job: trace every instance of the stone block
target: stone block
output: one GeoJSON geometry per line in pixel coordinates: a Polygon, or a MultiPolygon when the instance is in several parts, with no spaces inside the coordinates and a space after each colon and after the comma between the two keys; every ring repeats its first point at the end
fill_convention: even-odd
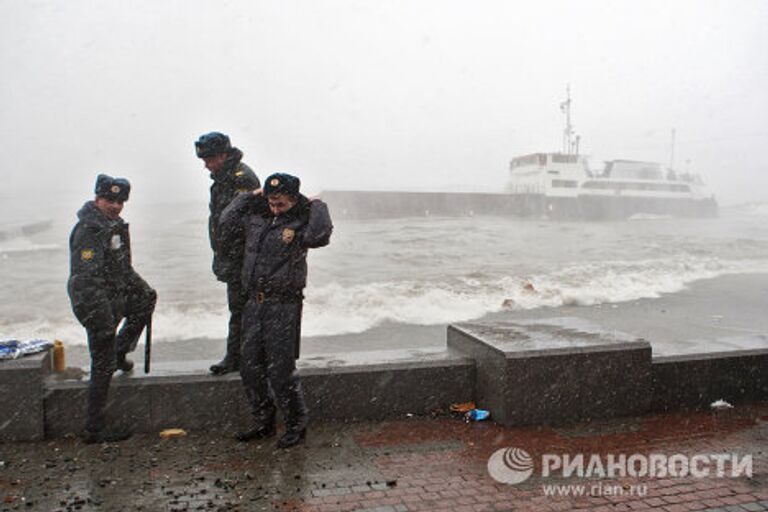
{"type": "Polygon", "coordinates": [[[45,376],[50,372],[51,364],[51,357],[49,351],[23,357],[19,359],[0,361],[0,441],[38,440],[44,438],[44,405],[43,401],[44,389],[43,381],[45,376]]]}
{"type": "Polygon", "coordinates": [[[581,324],[575,319],[564,319],[561,325],[514,322],[467,323],[448,326],[448,346],[476,359],[476,400],[478,407],[490,410],[494,420],[503,425],[559,425],[584,420],[641,414],[649,410],[651,390],[651,347],[647,342],[581,324]]]}

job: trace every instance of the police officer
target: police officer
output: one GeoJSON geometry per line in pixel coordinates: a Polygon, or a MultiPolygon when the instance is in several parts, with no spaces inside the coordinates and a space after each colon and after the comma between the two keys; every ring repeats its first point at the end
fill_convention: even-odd
{"type": "Polygon", "coordinates": [[[112,375],[116,369],[126,372],[132,371],[133,363],[125,355],[134,350],[141,332],[151,317],[156,301],[156,293],[136,272],[132,266],[128,224],[119,216],[129,196],[130,186],[128,180],[99,174],[96,181],[94,201],[87,201],[77,214],[79,219],[70,236],[70,276],[68,282],[68,292],[75,316],[86,329],[91,360],[91,374],[87,397],[86,424],[82,439],[87,443],[118,441],[130,437],[129,433],[105,430],[105,408],[112,375]],[[122,319],[126,319],[120,332],[116,334],[117,328],[122,319]]]}
{"type": "Polygon", "coordinates": [[[212,269],[217,279],[227,284],[227,296],[230,315],[225,358],[209,368],[214,375],[220,375],[239,370],[241,337],[241,314],[247,297],[240,283],[240,271],[242,260],[242,245],[234,244],[229,252],[224,251],[219,247],[217,233],[220,216],[224,209],[239,192],[250,192],[260,187],[260,182],[252,170],[242,162],[243,153],[237,148],[231,146],[229,137],[219,132],[213,132],[202,135],[195,143],[196,155],[203,160],[213,182],[210,188],[209,240],[214,254],[212,269]]]}
{"type": "Polygon", "coordinates": [[[307,275],[306,250],[327,245],[330,240],[332,225],[326,204],[317,199],[309,200],[299,193],[300,181],[294,176],[278,173],[267,178],[263,190],[238,196],[223,212],[220,225],[223,244],[240,243],[241,234],[245,239],[245,252],[242,270],[243,284],[249,296],[243,314],[243,336],[241,376],[254,416],[254,425],[250,430],[236,434],[236,438],[242,442],[274,436],[276,407],[269,393],[270,388],[285,418],[286,430],[277,447],[285,448],[298,444],[304,439],[307,425],[307,410],[295,363],[298,353],[303,295],[307,275]]]}

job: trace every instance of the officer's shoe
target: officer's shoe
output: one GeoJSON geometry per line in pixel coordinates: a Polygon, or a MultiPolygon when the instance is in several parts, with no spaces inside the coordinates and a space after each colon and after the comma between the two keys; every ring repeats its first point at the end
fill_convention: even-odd
{"type": "Polygon", "coordinates": [[[117,442],[125,440],[131,437],[131,433],[120,431],[94,431],[85,430],[81,433],[80,437],[83,443],[87,444],[104,443],[117,442]]]}
{"type": "Polygon", "coordinates": [[[134,364],[132,361],[127,359],[125,353],[117,354],[116,365],[117,369],[127,373],[132,371],[134,364]]]}
{"type": "Polygon", "coordinates": [[[254,440],[259,440],[269,438],[276,434],[276,430],[274,425],[266,426],[256,427],[247,431],[240,432],[235,435],[235,440],[242,442],[246,442],[254,440]]]}
{"type": "Polygon", "coordinates": [[[283,436],[279,439],[277,443],[277,447],[283,449],[292,447],[301,443],[305,439],[306,433],[306,427],[299,429],[287,429],[283,436]]]}
{"type": "Polygon", "coordinates": [[[228,373],[235,372],[239,371],[240,365],[238,360],[234,360],[226,357],[221,361],[209,367],[211,374],[216,375],[223,375],[228,373]]]}

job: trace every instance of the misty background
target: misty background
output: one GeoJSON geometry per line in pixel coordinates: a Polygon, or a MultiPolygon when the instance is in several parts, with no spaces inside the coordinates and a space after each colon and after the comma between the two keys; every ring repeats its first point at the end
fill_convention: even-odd
{"type": "Polygon", "coordinates": [[[129,177],[135,188],[126,216],[147,203],[207,200],[208,174],[193,152],[193,140],[211,130],[226,132],[261,178],[274,171],[290,171],[302,177],[306,193],[337,189],[504,191],[510,157],[533,152],[561,150],[563,116],[558,107],[570,83],[575,129],[581,136],[581,152],[593,156],[593,168],[614,157],[670,162],[670,132],[676,129],[676,167],[701,173],[722,204],[766,200],[768,85],[767,33],[768,5],[765,1],[537,2],[481,1],[208,1],[0,0],[3,15],[0,24],[0,148],[4,149],[0,211],[6,219],[33,207],[38,212],[55,203],[73,212],[91,195],[97,172],[129,177]]]}

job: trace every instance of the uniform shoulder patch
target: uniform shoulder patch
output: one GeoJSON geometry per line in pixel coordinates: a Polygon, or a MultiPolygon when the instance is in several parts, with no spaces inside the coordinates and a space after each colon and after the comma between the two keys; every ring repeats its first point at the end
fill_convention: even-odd
{"type": "Polygon", "coordinates": [[[284,243],[289,244],[293,241],[295,236],[295,232],[293,229],[285,228],[282,233],[282,239],[284,243]]]}
{"type": "Polygon", "coordinates": [[[83,249],[81,252],[81,260],[85,261],[89,261],[93,259],[94,253],[93,249],[83,249]]]}
{"type": "Polygon", "coordinates": [[[238,176],[243,176],[245,174],[243,170],[239,170],[235,172],[235,176],[240,177],[238,176]]]}

